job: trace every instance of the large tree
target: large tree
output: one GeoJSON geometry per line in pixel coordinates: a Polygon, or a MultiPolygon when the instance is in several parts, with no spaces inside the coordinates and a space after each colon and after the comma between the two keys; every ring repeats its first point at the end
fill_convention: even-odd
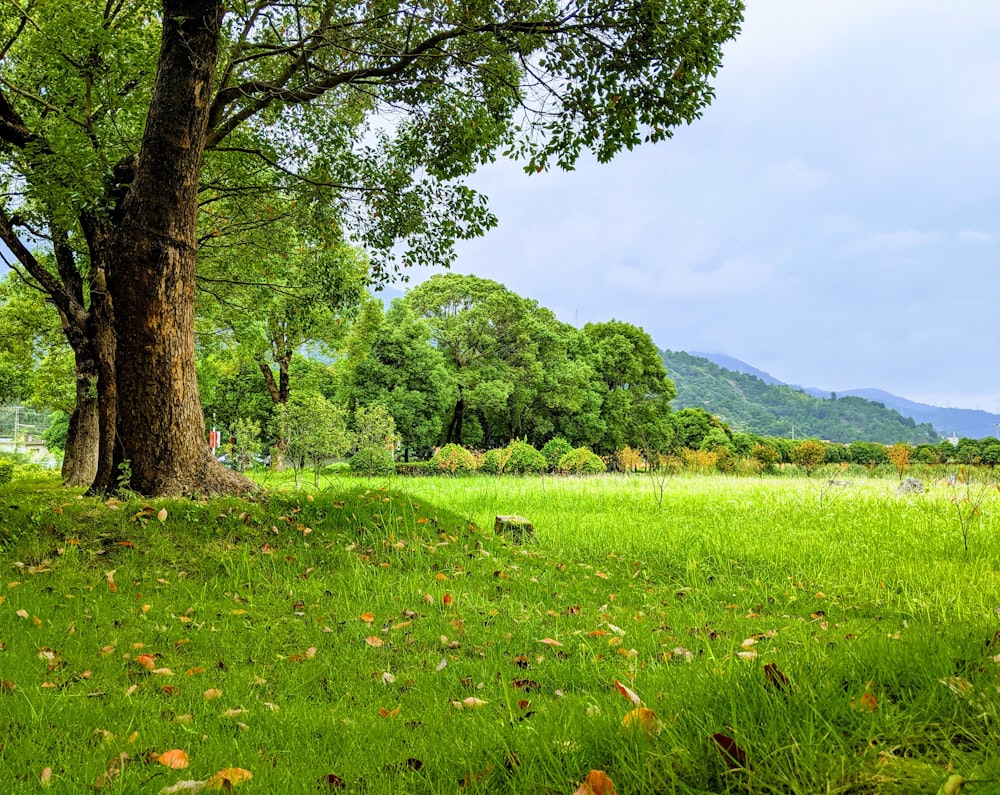
{"type": "Polygon", "coordinates": [[[0,11],[0,127],[6,188],[0,212],[0,237],[56,303],[68,329],[95,360],[101,422],[100,455],[94,490],[110,488],[117,465],[129,461],[132,488],[148,495],[239,490],[251,484],[215,463],[207,448],[195,374],[194,316],[199,199],[204,191],[236,193],[281,181],[310,185],[339,209],[350,238],[369,247],[381,273],[410,262],[447,263],[454,239],[480,233],[493,222],[484,204],[460,179],[502,150],[523,159],[528,170],[572,166],[585,149],[604,162],[623,148],[669,137],[673,128],[696,118],[713,94],[709,82],[720,64],[722,44],[736,34],[743,10],[740,0],[571,0],[501,4],[479,0],[405,5],[317,0],[235,3],[218,0],[107,0],[39,0],[29,5],[5,4],[0,11]],[[226,170],[227,161],[253,157],[270,176],[249,186],[234,182],[246,169],[226,170]],[[38,240],[55,251],[56,271],[29,261],[38,240]]]}

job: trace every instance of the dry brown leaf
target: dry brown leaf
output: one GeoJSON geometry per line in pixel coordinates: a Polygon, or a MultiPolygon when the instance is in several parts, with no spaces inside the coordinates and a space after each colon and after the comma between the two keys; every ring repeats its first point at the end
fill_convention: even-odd
{"type": "Polygon", "coordinates": [[[383,647],[384,643],[380,637],[372,635],[374,636],[368,636],[365,640],[366,644],[374,648],[378,648],[383,647]]]}
{"type": "Polygon", "coordinates": [[[249,770],[234,767],[221,770],[214,774],[205,781],[206,789],[213,790],[227,790],[245,781],[252,779],[253,775],[249,770]]]}
{"type": "Polygon", "coordinates": [[[658,735],[661,731],[661,727],[656,715],[652,710],[644,707],[637,707],[626,714],[622,720],[622,727],[631,731],[641,731],[648,736],[658,735]]]}
{"type": "Polygon", "coordinates": [[[640,697],[632,690],[618,680],[614,680],[614,685],[617,691],[625,698],[637,706],[642,704],[640,697]]]}
{"type": "Polygon", "coordinates": [[[162,523],[166,521],[168,514],[166,508],[161,508],[157,514],[157,519],[162,523]]]}
{"type": "Polygon", "coordinates": [[[613,783],[604,771],[600,770],[591,770],[586,776],[584,781],[572,795],[617,795],[613,783]]]}
{"type": "Polygon", "coordinates": [[[205,700],[211,700],[221,698],[223,693],[221,689],[211,688],[204,691],[202,695],[205,700]]]}
{"type": "Polygon", "coordinates": [[[539,641],[540,643],[555,647],[561,647],[563,644],[557,640],[550,638],[544,638],[539,641]]]}

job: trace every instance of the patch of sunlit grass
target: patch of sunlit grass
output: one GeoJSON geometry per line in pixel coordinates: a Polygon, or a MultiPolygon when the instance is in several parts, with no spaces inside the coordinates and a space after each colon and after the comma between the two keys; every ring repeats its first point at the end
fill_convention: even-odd
{"type": "Polygon", "coordinates": [[[330,490],[269,491],[258,502],[82,499],[48,481],[4,487],[0,519],[4,572],[0,582],[0,790],[36,792],[47,767],[52,790],[158,792],[186,780],[204,782],[228,767],[248,770],[254,778],[235,785],[249,793],[363,789],[367,792],[573,792],[592,769],[605,770],[620,792],[931,792],[955,771],[972,780],[999,776],[1000,660],[997,515],[988,503],[965,555],[943,491],[899,498],[884,481],[865,482],[832,495],[813,482],[676,477],[659,506],[642,478],[413,479],[380,483],[340,476],[330,490]],[[493,516],[511,512],[533,520],[537,539],[519,546],[492,533],[493,516]],[[189,766],[176,770],[161,761],[173,749],[186,753],[189,766]]]}

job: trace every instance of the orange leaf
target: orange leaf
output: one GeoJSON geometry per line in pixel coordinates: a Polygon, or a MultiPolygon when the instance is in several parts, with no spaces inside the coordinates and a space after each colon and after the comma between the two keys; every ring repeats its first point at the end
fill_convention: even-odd
{"type": "Polygon", "coordinates": [[[388,710],[384,708],[380,708],[379,712],[380,716],[385,717],[393,717],[397,716],[400,712],[400,707],[397,707],[391,710],[388,710]]]}
{"type": "Polygon", "coordinates": [[[205,700],[210,700],[214,699],[221,698],[222,694],[222,689],[212,688],[204,691],[202,695],[205,700]]]}
{"type": "Polygon", "coordinates": [[[141,666],[150,671],[154,670],[156,663],[155,657],[147,654],[137,655],[135,661],[141,666]]]}
{"type": "Polygon", "coordinates": [[[114,575],[117,570],[112,570],[105,573],[106,580],[108,584],[109,588],[112,593],[117,593],[117,587],[114,580],[114,575]]]}
{"type": "Polygon", "coordinates": [[[209,790],[227,790],[245,781],[252,779],[253,775],[249,770],[238,768],[226,768],[215,773],[205,781],[205,788],[209,790]]]}
{"type": "Polygon", "coordinates": [[[189,758],[187,753],[180,749],[172,749],[157,755],[155,758],[160,764],[172,769],[183,769],[189,766],[189,758]]]}
{"type": "Polygon", "coordinates": [[[204,672],[206,668],[198,666],[190,669],[185,672],[185,675],[190,677],[204,672]]]}
{"type": "Polygon", "coordinates": [[[361,614],[360,619],[366,623],[371,624],[374,620],[374,616],[371,612],[366,612],[361,614]]]}
{"type": "Polygon", "coordinates": [[[564,644],[556,640],[549,638],[545,638],[539,641],[540,643],[556,647],[560,647],[564,644]]]}
{"type": "Polygon", "coordinates": [[[851,699],[851,707],[862,712],[873,712],[877,710],[878,706],[878,701],[876,696],[870,692],[865,691],[857,700],[851,699]]]}
{"type": "Polygon", "coordinates": [[[445,593],[442,598],[442,603],[445,607],[452,605],[453,599],[450,593],[445,593]]]}
{"type": "Polygon", "coordinates": [[[614,680],[614,685],[617,691],[625,698],[637,706],[642,704],[640,697],[632,690],[617,680],[614,680]]]}
{"type": "Polygon", "coordinates": [[[44,787],[50,786],[52,775],[52,767],[47,767],[43,769],[40,775],[40,784],[44,787]]]}
{"type": "Polygon", "coordinates": [[[378,648],[383,646],[383,640],[377,636],[368,636],[365,640],[366,644],[374,648],[378,648]]]}
{"type": "Polygon", "coordinates": [[[608,579],[608,575],[607,574],[600,571],[596,571],[598,572],[595,572],[595,576],[602,579],[608,579]]]}
{"type": "Polygon", "coordinates": [[[604,771],[600,770],[591,770],[586,776],[584,781],[572,795],[616,795],[614,784],[604,771]]]}

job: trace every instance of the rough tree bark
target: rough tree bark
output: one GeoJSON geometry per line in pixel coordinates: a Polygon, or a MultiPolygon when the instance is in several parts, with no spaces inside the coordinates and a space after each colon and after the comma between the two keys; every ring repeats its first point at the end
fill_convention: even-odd
{"type": "Polygon", "coordinates": [[[112,303],[115,338],[115,377],[117,394],[129,397],[117,403],[115,440],[102,439],[102,445],[113,444],[114,469],[128,476],[128,487],[146,495],[250,491],[251,481],[223,467],[212,456],[207,444],[195,370],[194,325],[197,193],[223,12],[222,3],[199,0],[165,0],[160,58],[155,86],[132,182],[122,202],[109,249],[107,284],[112,303]]]}

